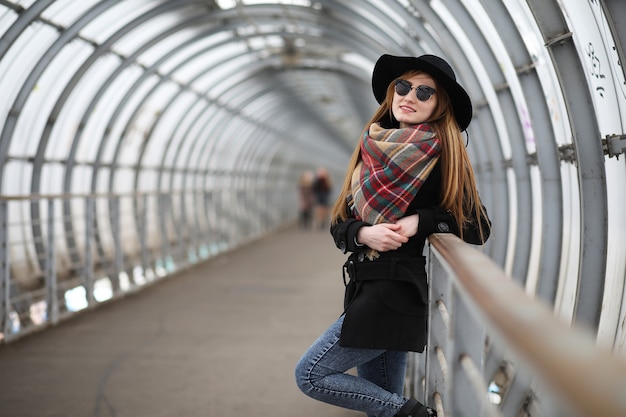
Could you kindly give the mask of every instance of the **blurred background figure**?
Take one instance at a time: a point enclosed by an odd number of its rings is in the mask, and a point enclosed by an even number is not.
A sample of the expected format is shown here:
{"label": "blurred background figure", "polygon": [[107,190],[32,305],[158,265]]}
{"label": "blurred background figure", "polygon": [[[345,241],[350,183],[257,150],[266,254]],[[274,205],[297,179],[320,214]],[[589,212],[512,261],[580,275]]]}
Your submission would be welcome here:
{"label": "blurred background figure", "polygon": [[298,184],[299,196],[299,224],[300,228],[307,229],[311,228],[315,200],[314,198],[313,185],[315,177],[313,171],[308,170],[302,172],[299,178]]}
{"label": "blurred background figure", "polygon": [[325,167],[319,167],[317,170],[315,180],[313,184],[313,190],[315,198],[315,220],[314,225],[316,228],[323,229],[329,224],[329,197],[332,190],[332,186],[329,174]]}

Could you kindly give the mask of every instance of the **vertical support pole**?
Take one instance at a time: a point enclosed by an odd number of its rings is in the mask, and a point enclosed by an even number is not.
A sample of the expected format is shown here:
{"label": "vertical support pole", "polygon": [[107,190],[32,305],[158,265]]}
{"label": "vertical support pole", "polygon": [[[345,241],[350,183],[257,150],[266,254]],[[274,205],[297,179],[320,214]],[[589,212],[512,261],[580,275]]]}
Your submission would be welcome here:
{"label": "vertical support pole", "polygon": [[189,264],[189,249],[191,241],[190,230],[186,213],[184,211],[186,207],[184,200],[186,196],[186,191],[182,190],[180,193],[180,203],[178,211],[174,210],[174,199],[177,196],[172,196],[172,211],[171,209],[172,220],[177,238],[177,247],[176,251],[178,252],[174,257],[177,263],[179,262],[183,265]]}
{"label": "vertical support pole", "polygon": [[57,324],[59,320],[59,310],[57,288],[56,254],[55,235],[54,221],[55,217],[55,203],[54,198],[49,198],[48,201],[47,237],[45,257],[45,276],[47,300],[47,320],[53,324]]}
{"label": "vertical support pole", "polygon": [[169,194],[161,193],[159,195],[159,212],[158,221],[160,222],[162,255],[161,260],[163,267],[168,272],[170,272],[170,264],[172,260],[172,255],[169,242],[168,221],[171,209],[171,198]]}
{"label": "vertical support pole", "polygon": [[[492,406],[487,403],[487,388],[484,382],[484,366],[483,355],[485,343],[486,332],[485,328],[476,317],[461,297],[458,291],[454,291],[454,310],[451,314],[455,317],[453,328],[456,349],[454,355],[450,357],[451,366],[454,376],[452,391],[452,402],[453,406],[452,415],[474,415],[478,416],[485,415],[491,416],[491,409],[484,411],[484,406]],[[483,378],[478,379],[476,374],[470,374],[463,365],[463,360],[470,360]],[[479,383],[485,385],[478,396],[476,388]]]}
{"label": "vertical support pole", "polygon": [[95,302],[94,293],[94,267],[92,248],[92,243],[95,238],[95,232],[94,228],[95,224],[95,200],[93,196],[87,196],[85,202],[86,206],[85,221],[85,243],[84,264],[83,285],[85,289],[85,294],[88,307],[92,306]]}
{"label": "vertical support pole", "polygon": [[147,222],[148,202],[148,198],[147,194],[140,195],[140,207],[138,211],[139,239],[141,251],[142,266],[144,279],[147,277],[147,272],[151,267],[149,258],[148,254],[147,239]]}
{"label": "vertical support pole", "polygon": [[219,233],[218,224],[215,220],[215,210],[216,210],[213,197],[214,191],[210,190],[204,192],[204,214],[206,217],[206,222],[207,228],[203,244],[206,248],[207,257],[213,256],[217,251],[217,243],[219,240]]}
{"label": "vertical support pole", "polygon": [[119,280],[120,274],[124,269],[124,265],[121,234],[120,203],[120,197],[116,195],[110,198],[110,211],[113,241],[114,245],[114,261],[113,270],[110,278],[112,285],[114,294],[118,294],[120,291],[120,282]]}
{"label": "vertical support pole", "polygon": [[428,269],[429,293],[428,343],[426,353],[426,369],[425,402],[434,408],[434,396],[440,398],[445,409],[452,410],[451,388],[454,382],[448,364],[455,353],[455,342],[452,333],[449,310],[453,309],[453,300],[451,295],[453,292],[451,280],[449,275],[432,251],[432,248],[429,243]]}
{"label": "vertical support pole", "polygon": [[0,332],[6,337],[10,329],[10,320],[9,316],[10,310],[10,281],[9,258],[9,254],[8,209],[9,200],[0,200],[0,286]]}

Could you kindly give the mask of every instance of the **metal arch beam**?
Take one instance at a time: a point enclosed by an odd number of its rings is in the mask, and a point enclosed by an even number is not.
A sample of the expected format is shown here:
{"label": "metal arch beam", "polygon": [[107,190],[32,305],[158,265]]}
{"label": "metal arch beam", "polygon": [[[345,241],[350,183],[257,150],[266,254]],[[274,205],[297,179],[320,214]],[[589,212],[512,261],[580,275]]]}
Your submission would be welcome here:
{"label": "metal arch beam", "polygon": [[515,176],[516,190],[516,229],[515,254],[512,264],[511,274],[519,281],[524,283],[527,278],[532,240],[532,228],[528,226],[533,224],[533,196],[530,180],[530,171],[527,161],[527,150],[522,125],[511,87],[502,70],[507,64],[503,61],[509,57],[496,56],[496,51],[486,39],[488,35],[484,30],[493,28],[489,22],[485,22],[483,28],[477,27],[479,16],[470,13],[479,14],[480,8],[468,13],[467,9],[454,2],[447,2],[450,11],[460,23],[480,58],[501,109],[501,115],[505,122],[504,127],[507,131],[511,150],[510,163]]}
{"label": "metal arch beam", "polygon": [[[149,70],[154,70],[152,71],[156,73],[157,67],[156,63],[155,65],[151,66]],[[142,75],[141,79],[145,78],[147,75],[148,71]],[[129,97],[131,90],[129,90],[126,95],[126,97]],[[139,84],[137,81],[133,86],[138,86]],[[217,45],[211,45],[211,48],[213,48]],[[112,117],[111,120],[115,120],[115,117]],[[163,59],[162,59],[158,61],[160,62],[165,60]],[[174,74],[174,71],[169,72]],[[182,65],[177,66],[181,68]],[[199,54],[195,54],[196,57]],[[189,61],[189,58],[188,60],[185,61]],[[114,114],[117,115],[117,114],[118,113]],[[266,35],[268,34],[263,34]],[[126,98],[125,101],[127,100]],[[109,124],[111,123],[110,121]],[[109,130],[111,129],[106,129]]]}
{"label": "metal arch beam", "polygon": [[606,181],[602,148],[599,136],[599,131],[591,98],[588,89],[579,87],[587,85],[584,72],[564,17],[556,1],[527,0],[542,33],[558,76],[565,99],[574,140],[581,198],[582,234],[578,281],[578,289],[575,307],[575,320],[597,330],[601,311],[606,268],[608,211]]}
{"label": "metal arch beam", "polygon": [[[507,51],[512,62],[518,73],[518,77],[525,99],[529,103],[527,107],[529,120],[532,125],[532,132],[537,151],[532,155],[528,155],[528,164],[538,164],[541,181],[542,223],[541,221],[541,246],[536,294],[550,304],[554,306],[559,274],[559,256],[562,246],[563,227],[562,216],[563,204],[560,165],[557,146],[554,139],[554,132],[549,110],[544,99],[545,95],[531,56],[522,39],[519,31],[503,3],[498,0],[483,1],[493,22],[502,38],[506,41]],[[532,244],[539,246],[534,239]]]}
{"label": "metal arch beam", "polygon": [[[55,123],[68,98],[87,71],[100,57],[110,52],[110,48],[121,38],[142,24],[158,15],[168,12],[192,2],[192,0],[170,0],[169,2],[161,4],[138,17],[116,32],[94,50],[72,77],[69,83],[66,85],[51,112],[45,129],[39,144],[35,159],[37,161],[42,161],[46,150],[49,138]],[[39,178],[41,169],[41,164],[35,164],[33,172],[33,179]],[[33,189],[36,193],[39,189]]]}
{"label": "metal arch beam", "polygon": [[[170,74],[174,73],[178,67],[185,65],[196,57],[202,55],[205,51],[201,50],[183,62],[179,64],[179,66],[171,71]],[[148,71],[135,82],[134,86],[129,89],[128,93],[131,93],[140,85],[144,78],[148,76]],[[127,131],[135,116],[132,116],[123,131]],[[145,96],[137,107],[136,113],[141,106],[141,103],[144,103],[149,97]],[[170,75],[165,75],[167,76],[163,77],[159,84],[166,81]],[[156,70],[159,64],[158,62],[150,68]],[[197,77],[201,77],[205,74],[202,71],[198,73]],[[200,94],[200,98],[206,95],[206,91],[205,93]],[[170,101],[170,106],[175,99],[175,97]],[[158,121],[157,118],[153,126],[155,126]],[[166,111],[163,111],[162,114],[166,114]],[[138,164],[139,166],[141,159],[139,159]],[[221,80],[216,80],[216,82],[221,82]],[[156,87],[151,91],[154,92]],[[116,151],[116,155],[120,152]],[[212,44],[211,48],[215,46]],[[112,120],[116,118],[113,116]]]}
{"label": "metal arch beam", "polygon": [[3,59],[6,53],[23,32],[32,22],[38,19],[42,12],[54,2],[54,0],[37,0],[36,2],[23,11],[19,12],[19,17],[3,35],[0,39],[0,61]]}
{"label": "metal arch beam", "polygon": [[[324,17],[323,24],[324,33],[328,33],[328,29],[332,28],[336,31],[342,31],[346,28],[353,28],[353,32],[359,35],[354,37],[354,50],[366,56],[371,54],[378,47],[385,49],[395,48],[398,40],[389,35],[398,29],[398,23],[380,14],[376,16],[388,23],[386,27],[380,28],[372,26],[370,21],[366,19],[353,8],[348,6],[349,3],[339,3],[335,1],[322,0],[317,2],[322,6],[321,12],[294,6],[281,5],[279,9],[286,8],[291,17],[303,13],[316,16],[322,13]],[[266,15],[272,20],[277,7],[266,5],[246,5],[242,14],[246,17],[258,18]],[[360,2],[358,9],[370,9],[380,11],[367,2]],[[403,30],[397,30],[398,37],[404,37]],[[314,29],[319,30],[319,26],[314,26]]]}
{"label": "metal arch beam", "polygon": [[[66,44],[75,38],[83,27],[93,20],[93,18],[114,5],[118,1],[102,1],[91,8],[74,22],[71,26],[61,33],[60,35],[41,57],[30,73],[21,87],[17,96],[13,103],[5,124],[0,135],[0,161],[6,160],[9,146],[11,142],[18,118],[37,81],[50,62],[60,51]],[[4,170],[0,170],[0,191],[2,186]],[[35,161],[36,164],[41,162]]]}
{"label": "metal arch beam", "polygon": [[[180,67],[184,66],[188,62],[192,61],[197,56],[201,55],[204,51],[200,51],[192,56],[187,58],[184,62],[180,63],[177,67],[170,72],[173,73]],[[132,94],[132,91],[141,84],[143,78],[146,78],[149,74],[145,73],[140,79],[135,82],[134,87],[127,92],[127,95]],[[115,163],[114,165],[109,179],[111,188],[114,180],[115,169]],[[161,167],[159,170],[159,178],[158,183],[161,187],[162,182],[160,178],[164,170],[163,161]],[[142,102],[143,104],[149,97],[149,95],[144,97],[139,105],[137,105],[135,112],[139,111]],[[123,131],[127,131],[135,116],[132,116]],[[113,160],[117,160],[117,156],[119,153],[119,147],[120,141],[118,143]],[[162,233],[165,237],[166,231],[165,225],[162,221],[161,225]],[[158,84],[165,82],[169,77],[162,77]],[[198,78],[204,75],[202,71],[197,74]],[[175,98],[170,100],[169,105],[174,104]],[[169,248],[168,247],[164,247],[164,251],[168,254]],[[92,178],[92,188],[95,183],[95,178]],[[151,93],[156,91],[156,87],[152,87]],[[158,120],[157,119],[153,125],[153,129],[156,125]],[[162,154],[165,156],[167,152],[167,146],[166,151]],[[157,68],[157,64],[156,64],[151,68]],[[112,117],[111,120],[115,120],[116,117]],[[211,44],[211,48],[216,46]],[[126,102],[128,100],[122,100],[122,102]],[[205,93],[200,96],[204,96],[207,94]],[[136,176],[136,181],[137,183],[138,176]],[[193,83],[194,79],[189,82]],[[147,137],[151,137],[150,133]],[[118,110],[122,108],[119,106]],[[166,112],[162,112],[163,115]]]}
{"label": "metal arch beam", "polygon": [[[39,76],[47,64],[47,61],[53,56],[70,40],[78,33],[78,30],[107,8],[115,3],[109,2],[98,7],[94,7],[82,17],[67,30],[63,34],[48,51],[40,63],[30,75],[29,80],[24,86],[32,85]],[[104,44],[100,46],[92,56],[87,64],[81,67],[81,71],[90,66],[98,57],[106,52],[108,47],[111,45],[124,34],[137,26],[151,16],[172,8],[179,7],[187,2],[179,0],[180,1],[170,2],[145,14],[128,25],[124,29],[119,31]],[[43,156],[47,140],[41,140],[39,150],[36,158],[35,171],[40,170],[43,162]],[[82,73],[77,73],[72,82],[65,91],[68,95],[82,76]],[[54,113],[49,120],[45,137],[48,138],[55,119]],[[39,175],[33,175],[33,190],[38,189]],[[7,146],[0,150],[7,154],[9,140],[1,142]],[[26,97],[22,95],[17,98],[23,97],[22,105]],[[62,106],[58,106],[55,110],[60,110]],[[9,126],[15,126],[15,123],[9,123]],[[5,134],[4,137],[13,136]],[[66,187],[67,183],[68,176],[66,176]],[[16,116],[13,121],[15,122]]]}
{"label": "metal arch beam", "polygon": [[[81,29],[104,11],[115,5],[119,1],[102,1],[91,8],[74,22],[71,26],[63,31],[59,37],[44,54],[37,63],[22,86],[14,103],[0,138],[0,161],[5,160],[11,140],[14,135],[14,130],[17,124],[17,120],[26,101],[32,91],[33,87],[52,59],[65,45],[76,37]],[[31,192],[36,194],[39,190],[40,175],[36,174],[41,170],[43,162],[45,145],[49,136],[45,133],[39,143],[38,150],[34,158],[33,167],[33,174],[31,180]],[[19,19],[10,29],[23,29],[37,19],[40,15],[52,2],[38,1],[24,14],[23,19]],[[33,221],[31,226],[36,253],[42,253],[44,249],[41,226],[39,221]],[[40,219],[39,204],[31,204],[31,219]],[[7,40],[6,49],[2,51],[3,55],[13,43],[18,34],[13,32]],[[49,119],[45,129],[50,130],[56,119]],[[4,170],[0,168],[0,187],[1,187]],[[75,250],[70,252],[72,259],[76,260]],[[70,247],[74,249],[75,245]]]}
{"label": "metal arch beam", "polygon": [[[619,17],[626,16],[626,3],[622,0],[599,0],[601,6],[604,10],[612,32],[615,39],[620,41],[615,44],[615,47],[621,63],[626,63],[626,52],[624,48],[626,45],[626,25],[623,24],[623,21],[618,21]],[[622,70],[626,77],[626,65],[622,65]]]}
{"label": "metal arch beam", "polygon": [[[156,36],[137,50],[123,61],[101,86],[85,110],[74,136],[66,164],[63,187],[64,192],[70,192],[73,170],[75,163],[75,155],[83,133],[83,129],[97,104],[110,86],[123,71],[135,62],[136,58],[143,52],[167,37],[190,25],[204,21],[208,18],[204,16],[200,18],[195,17],[163,32],[160,36]],[[50,114],[48,123],[43,133],[39,152],[45,150],[41,143],[47,143],[55,122],[71,94],[88,69],[92,65],[102,56],[108,53],[112,42],[107,42],[97,48],[74,75],[61,93]],[[76,247],[71,221],[67,220],[64,224],[66,240],[70,249]],[[64,201],[63,206],[64,218],[72,219],[70,201]],[[75,250],[69,250],[70,256],[73,262],[78,263],[80,260]],[[121,32],[126,33],[135,27],[134,26],[122,28]],[[113,38],[119,39],[119,31]],[[197,39],[201,38],[205,34],[200,34]]]}
{"label": "metal arch beam", "polygon": [[[123,130],[127,130],[130,123],[130,121],[127,125],[127,127]],[[156,64],[152,67],[150,68],[155,68],[159,65]],[[136,84],[139,84],[140,82],[140,80],[137,80]],[[135,117],[134,116],[129,119],[131,120]],[[167,112],[163,112],[164,115]],[[220,80],[215,81],[217,82]]]}
{"label": "metal arch beam", "polygon": [[[163,164],[165,160],[162,160],[162,163],[160,168],[159,169],[159,175],[158,184],[159,186],[163,185],[163,184],[160,178],[165,169]],[[163,223],[161,223],[162,230],[162,234],[164,234],[165,236],[166,230]],[[114,179],[114,171],[112,171],[112,173],[110,177],[110,180],[111,184]],[[171,105],[175,102],[175,98],[174,98],[170,100],[170,105]],[[169,147],[169,143],[166,147],[166,151],[162,154],[164,155],[167,154],[167,148]],[[155,121],[154,125],[153,123],[153,128],[157,126],[157,121]],[[198,75],[198,77],[202,76],[203,74],[201,71]],[[200,95],[200,97],[205,97],[206,93]],[[142,102],[148,99],[147,95],[142,101]],[[162,82],[168,78],[166,77],[162,78]],[[166,254],[169,250],[169,248],[165,248]],[[137,185],[138,176],[136,176],[136,180],[135,182]],[[136,83],[139,84],[141,80],[137,80]],[[138,109],[142,106],[138,104],[137,109]],[[167,109],[161,113],[165,114]],[[193,57],[190,57],[189,60],[193,60]],[[156,88],[153,88],[152,91],[156,91]],[[117,156],[115,156],[113,160],[117,159]],[[201,54],[203,52],[201,51],[197,53]],[[186,63],[182,63],[179,65],[183,65]],[[175,72],[176,69],[175,69],[171,72]],[[131,117],[130,119],[131,120],[135,117]],[[128,129],[128,125],[125,129],[126,130]],[[116,155],[117,155],[118,152],[116,149]],[[193,83],[193,80],[191,80],[191,83]],[[147,135],[150,137],[151,135],[152,134]],[[132,122],[128,121],[130,122],[128,124]],[[181,92],[183,91],[182,89]],[[179,230],[181,229],[176,229]]]}
{"label": "metal arch beam", "polygon": [[[144,21],[157,14],[175,7],[178,7],[185,2],[178,1],[174,3],[170,2],[154,9],[137,19],[119,31],[113,36],[107,40],[107,42],[99,47],[76,75],[73,79],[72,83],[64,90],[68,94],[74,86],[78,79],[82,77],[82,71],[84,71],[119,38],[129,31],[133,29]],[[41,140],[38,154],[39,156],[44,152],[40,150],[45,148],[46,140]],[[51,121],[48,125],[48,131],[50,131],[55,119],[55,114],[51,114]],[[57,106],[55,110],[60,111],[61,106]],[[49,132],[43,136],[48,137],[49,136]],[[36,174],[33,178],[39,178]],[[36,158],[38,161],[42,157]]]}
{"label": "metal arch beam", "polygon": [[[186,200],[184,195],[180,195],[180,217],[177,226],[175,230],[178,235],[177,242],[185,242],[185,237],[189,238],[193,233],[193,228],[190,228],[186,221]],[[174,186],[175,176],[177,173],[182,174],[181,182],[184,184],[186,180],[185,177],[189,173],[190,169],[176,169],[177,163],[181,153],[176,150],[172,160],[172,167],[167,171],[170,171],[169,189],[174,191]],[[170,140],[167,144],[161,162],[158,172],[157,186],[159,189],[165,185],[162,179],[162,175],[166,171],[165,162],[165,157],[174,141]],[[259,96],[265,94],[269,89],[269,87],[261,87],[255,91],[249,88],[241,87],[244,93],[253,96]],[[178,148],[179,151],[183,148],[180,144],[189,138],[192,142],[196,142],[184,134]],[[242,147],[245,140],[237,140],[235,146],[239,143]],[[177,219],[172,214],[171,221],[176,223]],[[200,102],[205,95],[203,93],[196,102]],[[169,105],[174,105],[177,99],[172,99]],[[163,228],[162,233],[165,238],[166,230]],[[155,122],[153,125],[154,128],[159,123]],[[200,224],[196,217],[196,220],[196,225]],[[187,236],[182,236],[186,230]],[[168,112],[166,108],[162,113]],[[185,163],[181,166],[188,166]],[[202,132],[198,129],[198,133]],[[217,143],[217,140],[212,141]],[[165,189],[162,193],[165,194]],[[196,199],[199,196],[195,195]]]}
{"label": "metal arch beam", "polygon": [[[14,101],[0,136],[0,161],[6,161],[9,147],[13,138],[16,125],[20,114],[37,81],[55,55],[69,42],[77,36],[78,32],[96,16],[115,4],[115,1],[108,2],[104,1],[97,4],[76,20],[72,26],[63,31],[57,39],[41,57],[21,87],[19,93]],[[43,244],[39,204],[35,202],[30,205],[32,223],[31,228],[36,253],[43,253],[45,249]],[[31,188],[35,194],[39,188],[39,177],[33,176],[31,180]],[[43,163],[43,156],[34,159],[33,166],[33,171]],[[0,192],[3,184],[4,167],[0,171]],[[44,257],[37,257],[41,268],[45,270]]]}
{"label": "metal arch beam", "polygon": [[354,39],[354,38],[353,37],[353,39]]}
{"label": "metal arch beam", "polygon": [[[234,90],[230,91],[230,95],[237,98],[237,102],[241,102],[241,108],[253,104],[255,99],[257,99],[261,96],[255,93],[254,96],[247,92],[246,83],[240,83]],[[272,124],[265,123],[261,124],[257,121],[258,117],[251,119],[250,116],[246,116],[243,110],[242,114],[238,115],[231,113],[228,118],[235,118],[239,117],[252,122],[252,124],[257,125],[267,131],[273,133],[277,138],[282,138],[282,131],[279,123],[276,123],[276,119],[272,120]],[[220,125],[224,136],[232,124],[228,121],[224,121]],[[255,70],[256,74],[262,73],[268,67],[268,63],[264,63]],[[210,158],[205,162],[204,166],[210,167],[214,165]],[[231,99],[223,97],[219,97],[219,100],[228,102],[232,104]],[[273,90],[273,86],[268,85],[263,93]],[[203,152],[207,152],[214,156],[215,155],[209,148]],[[283,102],[279,102],[280,107],[289,108],[283,105]],[[271,106],[271,107],[275,113],[276,106]],[[251,83],[254,80],[251,75],[250,80]],[[218,139],[215,144],[216,147],[220,139]],[[234,107],[240,107],[235,104]],[[266,108],[270,108],[268,104]],[[245,105],[242,103],[248,103]]]}
{"label": "metal arch beam", "polygon": [[[463,72],[462,68],[474,68],[471,58],[455,36],[442,20],[438,12],[432,9],[430,2],[420,1],[419,9],[431,28],[433,53],[448,57],[451,64],[456,70],[457,77],[468,92],[474,104],[474,117],[469,129],[471,142],[478,140],[484,144],[485,153],[472,153],[470,148],[470,155],[478,159],[479,177],[488,178],[488,190],[483,190],[487,195],[485,204],[493,203],[488,207],[494,225],[491,242],[506,242],[496,245],[488,244],[491,255],[500,265],[510,264],[511,250],[510,243],[515,237],[509,230],[511,223],[510,219],[513,203],[509,186],[510,181],[506,161],[509,157],[504,141],[507,133],[498,131],[503,125],[497,121],[501,114],[494,112],[500,110],[498,103],[494,102],[495,92],[491,83],[484,83],[477,71],[485,71],[479,68]],[[485,175],[488,170],[492,175]],[[496,108],[491,107],[495,104]]]}
{"label": "metal arch beam", "polygon": [[[302,108],[306,109],[307,103],[301,102],[299,91],[296,91],[294,86],[284,86],[280,84],[280,80],[272,76],[272,61],[268,61],[265,67],[247,77],[243,84],[240,80],[221,80],[220,84],[226,84],[228,88],[224,91],[220,97],[220,101],[230,103],[232,107],[242,109],[242,113],[247,114],[257,120],[269,120],[258,116],[253,107],[255,103],[247,101],[242,93],[246,88],[247,84],[254,82],[261,76],[268,76],[262,80],[264,84],[269,83],[275,86],[274,91],[281,89],[285,92],[293,92],[293,94],[289,94],[290,102],[284,105],[284,109],[291,110]],[[352,152],[352,146],[348,147],[333,131],[329,129],[322,119],[313,113],[307,112],[302,115],[303,122],[314,122],[313,124],[320,126],[320,130],[327,143],[326,147],[337,145],[340,147],[339,151]],[[272,118],[271,124],[274,131],[280,131],[284,128]],[[338,67],[326,70],[338,74],[342,74],[342,70]],[[288,75],[291,70],[283,67],[277,70]],[[308,71],[309,73],[322,72],[311,67]],[[289,124],[283,127],[289,129]],[[250,108],[254,110],[247,110]]]}

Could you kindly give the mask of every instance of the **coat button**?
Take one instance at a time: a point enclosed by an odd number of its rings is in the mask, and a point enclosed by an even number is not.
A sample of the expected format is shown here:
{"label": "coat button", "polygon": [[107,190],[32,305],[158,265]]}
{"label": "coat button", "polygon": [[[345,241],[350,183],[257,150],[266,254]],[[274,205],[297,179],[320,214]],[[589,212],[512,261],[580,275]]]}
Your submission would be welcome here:
{"label": "coat button", "polygon": [[444,222],[439,222],[437,225],[438,230],[441,232],[449,232],[450,229],[448,224]]}

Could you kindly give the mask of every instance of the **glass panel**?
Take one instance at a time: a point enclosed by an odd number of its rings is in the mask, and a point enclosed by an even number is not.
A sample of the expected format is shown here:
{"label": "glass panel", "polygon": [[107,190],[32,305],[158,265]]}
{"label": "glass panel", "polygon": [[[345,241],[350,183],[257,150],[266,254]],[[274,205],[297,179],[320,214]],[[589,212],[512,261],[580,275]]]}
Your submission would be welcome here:
{"label": "glass panel", "polygon": [[73,194],[88,193],[92,190],[90,186],[93,170],[91,166],[79,165],[74,168],[70,190]]}
{"label": "glass panel", "polygon": [[[197,6],[196,5],[183,9],[178,9],[174,12],[169,12],[155,16],[131,31],[122,38],[116,42],[114,48],[117,52],[125,55],[129,55],[149,41],[167,31],[169,28],[188,20],[190,16],[198,16],[198,11]],[[162,45],[160,41],[158,45],[160,49]]]}
{"label": "glass panel", "polygon": [[243,4],[249,5],[260,4],[280,4],[293,5],[307,7],[311,6],[311,0],[242,0]]}
{"label": "glass panel", "polygon": [[[144,81],[133,93],[126,103],[122,103],[122,110],[118,113],[116,118],[110,125],[110,130],[105,137],[104,150],[101,163],[111,163],[116,156],[115,154],[118,150],[119,142],[124,140],[125,130],[133,114],[146,95],[150,94],[155,85],[158,80],[155,75]],[[152,109],[154,115],[159,113],[160,109]],[[121,147],[126,146],[122,141]]]}
{"label": "glass panel", "polygon": [[562,6],[564,15],[569,21],[569,28],[574,27],[573,34],[573,40],[587,79],[587,86],[596,111],[595,117],[599,125],[601,137],[609,134],[622,133],[626,124],[626,117],[624,113],[626,109],[626,88],[624,71],[617,52],[616,43],[612,37],[610,29],[599,2],[585,2],[579,5],[575,5],[571,2],[564,2]]}
{"label": "glass panel", "polygon": [[81,35],[98,43],[103,43],[112,35],[134,19],[155,7],[155,2],[124,1],[118,3],[101,14],[81,30]]}
{"label": "glass panel", "polygon": [[[58,32],[46,26],[39,24],[33,24],[26,28],[22,34],[8,51],[4,57],[0,62],[0,91],[2,91],[3,98],[0,102],[0,113],[4,116],[0,118],[0,126],[4,125],[6,117],[20,90],[31,71],[47,48],[58,36]],[[11,148],[9,150],[9,155],[26,155],[25,151],[28,140],[24,138],[20,140],[12,140]]]}
{"label": "glass panel", "polygon": [[63,192],[62,187],[62,181],[59,180],[63,177],[65,171],[64,166],[57,162],[51,163],[46,163],[42,166],[41,179],[40,189],[40,193],[45,194],[60,194]]}
{"label": "glass panel", "polygon": [[561,90],[555,75],[556,73],[552,65],[550,56],[546,50],[541,33],[535,22],[532,14],[527,5],[522,5],[519,1],[509,0],[504,0],[504,4],[515,24],[517,29],[523,40],[530,56],[536,65],[535,69],[546,95],[546,102],[550,110],[550,114],[554,129],[556,141],[558,145],[567,144],[571,143],[571,133],[565,115],[567,115]]}
{"label": "glass panel", "polygon": [[29,8],[32,5],[38,1],[36,0],[19,0],[15,2],[14,3],[25,8]]}
{"label": "glass panel", "polygon": [[[78,125],[85,115],[84,113],[93,99],[94,96],[108,76],[120,65],[120,57],[110,54],[102,57],[86,72],[75,87],[60,114],[50,139],[47,151],[47,157],[50,158],[60,159],[67,158],[74,140]],[[96,142],[96,137],[87,133],[89,136],[89,140]]]}
{"label": "glass panel", "polygon": [[[90,51],[75,44],[69,44],[68,47],[62,49],[49,64],[30,95],[18,120],[12,145],[12,151],[17,151],[26,156],[31,156],[35,155],[43,131],[53,106],[64,86]],[[19,152],[15,147],[20,146]]]}
{"label": "glass panel", "polygon": [[[165,114],[163,114],[154,132],[160,136],[169,137],[171,141],[168,150],[164,150],[165,154],[163,158],[163,162],[166,167],[181,165],[180,158],[190,146],[187,136],[184,136],[189,126],[190,120],[198,114],[187,111],[190,106],[197,101],[197,97],[189,93],[180,97],[170,106]],[[179,158],[177,164],[175,158]],[[184,163],[186,158],[182,157]],[[171,122],[176,120],[176,124]]]}
{"label": "glass panel", "polygon": [[18,16],[13,10],[1,5],[0,6],[0,36],[3,36],[6,32],[17,19]]}
{"label": "glass panel", "polygon": [[63,27],[69,27],[93,6],[98,2],[91,0],[66,0],[64,1],[55,1],[43,11],[41,15],[44,19],[49,20]]}
{"label": "glass panel", "polygon": [[[162,73],[169,73],[176,69],[175,78],[181,82],[186,83],[198,73],[198,61],[201,60],[201,69],[217,65],[229,57],[246,51],[245,43],[241,42],[232,42],[215,46],[217,38],[212,37],[211,39],[195,42],[191,45],[183,49],[159,68]],[[200,56],[193,56],[202,51],[206,51]],[[184,62],[186,63],[180,68],[176,68]],[[188,60],[192,58],[191,62]]]}
{"label": "glass panel", "polygon": [[[152,66],[155,62],[171,51],[180,48],[183,44],[198,34],[196,29],[187,28],[175,33],[160,41],[155,45],[150,48],[140,56],[138,60],[148,67]],[[223,38],[229,37],[227,36]]]}
{"label": "glass panel", "polygon": [[471,16],[479,30],[481,30],[483,37],[491,49],[499,64],[515,102],[519,120],[524,134],[526,149],[528,153],[536,152],[535,137],[528,109],[516,70],[511,59],[507,48],[502,37],[491,22],[485,10],[478,0],[463,0],[465,8]]}
{"label": "glass panel", "polygon": [[[510,140],[506,126],[506,120],[503,114],[502,109],[493,85],[489,77],[489,75],[466,33],[452,14],[440,0],[433,0],[431,4],[434,10],[462,48],[480,84],[482,91],[487,101],[491,111],[497,131],[497,136],[499,140],[503,159],[506,160],[511,159],[511,152]],[[462,75],[457,72],[457,78]]]}
{"label": "glass panel", "polygon": [[[172,98],[176,94],[181,90],[179,85],[172,83],[160,84],[155,91],[153,82],[157,79],[153,79],[150,83],[142,86],[142,91],[138,92],[133,99],[125,108],[124,113],[129,113],[119,119],[126,120],[130,115],[131,111],[135,111],[138,104],[133,104],[133,102],[142,99],[144,95],[151,94],[147,101],[143,103],[131,125],[134,140],[127,145],[123,142],[124,149],[123,154],[130,152],[132,156],[127,156],[126,161],[132,160],[136,163],[138,158],[138,154],[142,147],[145,146],[145,153],[142,164],[146,164],[146,161],[151,160],[157,165],[159,165],[164,151],[164,147],[170,137],[169,126],[164,126],[163,129],[159,128],[153,129],[154,122],[160,117],[164,107]],[[156,152],[155,160],[150,157],[150,152]],[[126,142],[126,137],[122,139]],[[150,133],[150,137],[146,136]]]}
{"label": "glass panel", "polygon": [[557,292],[554,307],[556,315],[567,323],[571,322],[574,312],[578,289],[581,237],[581,222],[579,185],[577,169],[573,164],[561,163],[561,174],[563,189],[563,250],[560,257],[561,263]]}
{"label": "glass panel", "polygon": [[122,72],[118,78],[111,85],[103,95],[87,122],[77,150],[77,160],[85,162],[94,160],[98,150],[100,142],[105,134],[104,130],[107,126],[112,114],[115,110],[123,96],[129,89],[130,87],[141,74],[141,69],[131,67]]}
{"label": "glass panel", "polygon": [[533,212],[531,217],[532,221],[532,231],[530,240],[531,244],[528,265],[528,272],[525,281],[525,287],[527,294],[536,295],[536,289],[539,278],[540,264],[542,248],[543,213],[542,208],[543,203],[542,198],[542,187],[541,176],[537,164],[530,166],[530,179],[532,195],[532,208]]}
{"label": "glass panel", "polygon": [[3,194],[10,195],[26,195],[30,194],[32,170],[32,165],[30,161],[14,160],[9,160],[4,164],[3,187]]}
{"label": "glass panel", "polygon": [[[199,170],[202,170],[207,168],[202,159],[206,149],[211,139],[211,121],[216,120],[216,115],[219,111],[215,106],[207,107],[206,103],[200,102],[197,106],[201,112],[201,116],[198,118],[189,134],[190,138],[194,144],[194,150],[189,161],[189,166]],[[194,187],[202,188],[202,185],[199,183],[191,186]]]}

